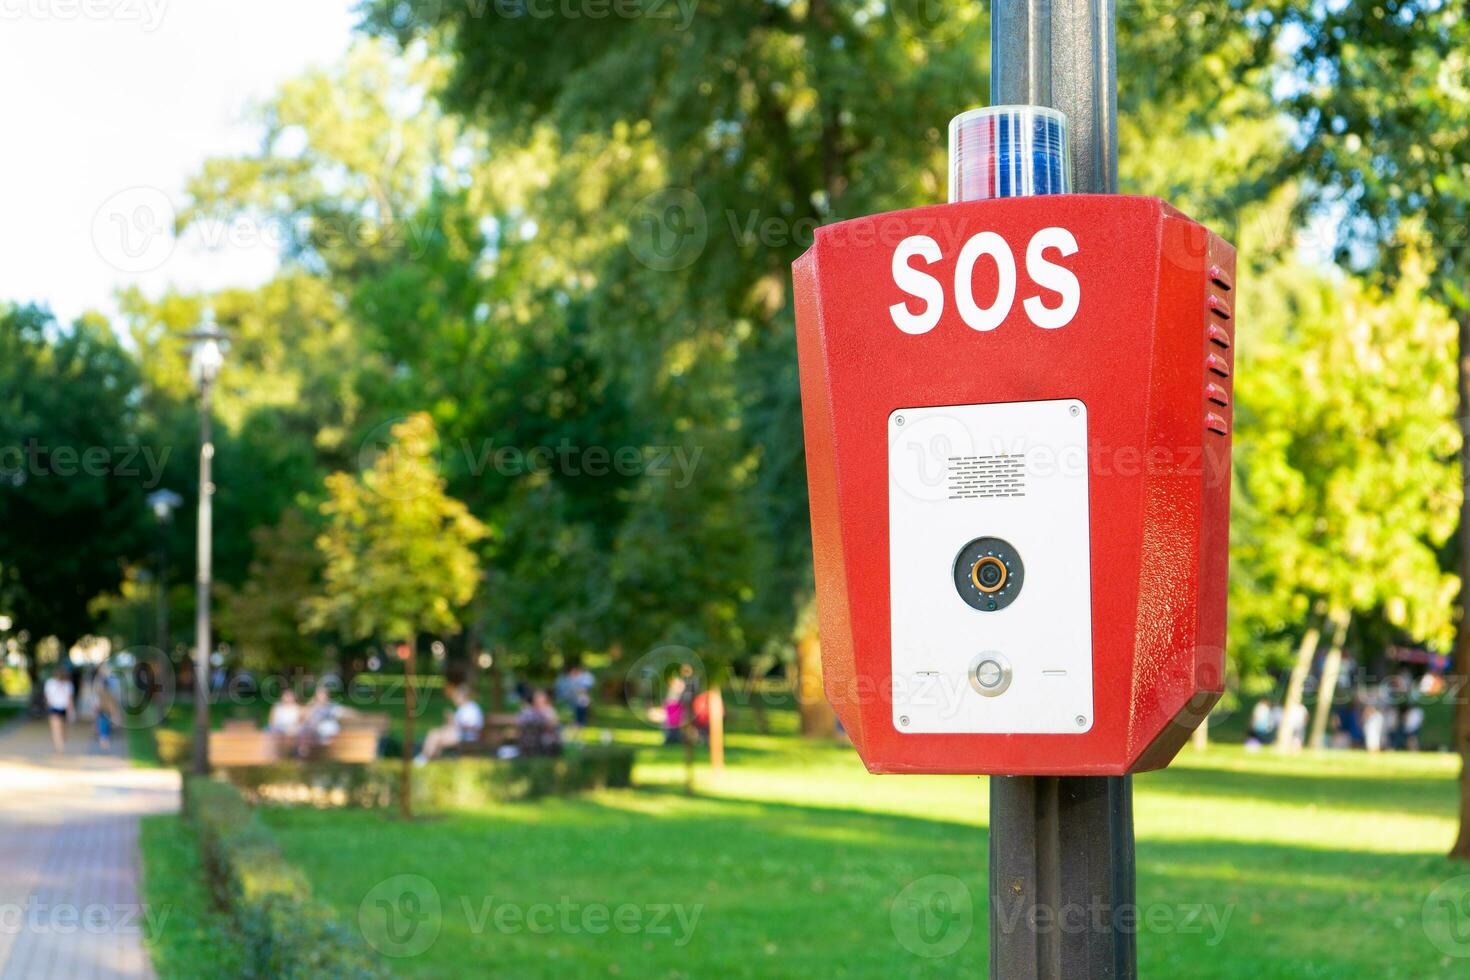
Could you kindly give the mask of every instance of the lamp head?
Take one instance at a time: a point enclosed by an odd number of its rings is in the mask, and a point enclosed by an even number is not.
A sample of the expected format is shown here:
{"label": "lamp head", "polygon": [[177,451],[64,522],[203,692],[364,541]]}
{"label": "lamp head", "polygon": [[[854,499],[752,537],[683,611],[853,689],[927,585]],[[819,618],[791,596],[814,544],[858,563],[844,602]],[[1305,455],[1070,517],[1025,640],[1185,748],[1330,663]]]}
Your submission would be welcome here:
{"label": "lamp head", "polygon": [[211,310],[206,307],[200,327],[186,336],[194,342],[190,363],[190,375],[197,388],[202,391],[213,385],[223,364],[225,335],[216,322]]}
{"label": "lamp head", "polygon": [[170,521],[174,510],[178,508],[183,502],[182,498],[175,492],[165,489],[160,489],[148,495],[147,502],[158,520],[162,523],[166,523]]}

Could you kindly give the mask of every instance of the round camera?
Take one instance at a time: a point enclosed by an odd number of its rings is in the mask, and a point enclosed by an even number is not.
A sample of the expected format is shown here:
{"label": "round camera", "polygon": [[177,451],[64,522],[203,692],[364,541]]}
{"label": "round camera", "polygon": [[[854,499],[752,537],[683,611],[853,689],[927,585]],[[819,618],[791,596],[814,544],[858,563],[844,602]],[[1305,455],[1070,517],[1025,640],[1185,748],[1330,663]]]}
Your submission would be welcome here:
{"label": "round camera", "polygon": [[1003,588],[1007,577],[1007,568],[1001,559],[991,556],[985,556],[976,562],[971,571],[971,581],[981,592],[989,594],[996,592]]}
{"label": "round camera", "polygon": [[971,541],[961,549],[955,560],[953,572],[955,585],[962,599],[973,608],[986,612],[997,611],[1014,602],[1023,587],[1024,566],[1017,550],[1007,541],[994,537],[980,537]]}

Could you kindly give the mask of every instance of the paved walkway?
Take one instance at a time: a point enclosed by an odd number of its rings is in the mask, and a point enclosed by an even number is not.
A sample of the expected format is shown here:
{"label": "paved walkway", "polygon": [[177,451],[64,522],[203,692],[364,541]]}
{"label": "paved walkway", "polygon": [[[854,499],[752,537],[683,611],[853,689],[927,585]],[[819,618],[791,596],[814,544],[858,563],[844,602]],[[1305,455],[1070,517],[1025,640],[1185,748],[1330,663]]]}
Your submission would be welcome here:
{"label": "paved walkway", "polygon": [[160,926],[166,910],[145,909],[139,898],[138,818],[144,814],[177,810],[179,777],[172,771],[131,768],[124,754],[125,738],[114,738],[112,754],[100,753],[87,725],[71,726],[65,756],[54,755],[44,722],[27,722],[0,729],[0,978],[147,978],[153,975],[142,939]]}

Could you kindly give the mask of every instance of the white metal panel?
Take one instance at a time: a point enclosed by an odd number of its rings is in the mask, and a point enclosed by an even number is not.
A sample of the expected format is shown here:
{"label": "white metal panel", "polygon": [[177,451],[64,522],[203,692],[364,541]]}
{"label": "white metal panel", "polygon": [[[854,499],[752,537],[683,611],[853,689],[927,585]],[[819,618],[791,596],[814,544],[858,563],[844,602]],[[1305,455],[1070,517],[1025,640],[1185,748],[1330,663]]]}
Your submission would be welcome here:
{"label": "white metal panel", "polygon": [[[1080,733],[1093,723],[1093,672],[1091,635],[1087,407],[1077,399],[900,409],[889,417],[890,587],[894,726],[903,733]],[[1010,604],[992,611],[973,608],[961,598],[954,581],[956,557],[967,544],[980,537],[1000,538],[1015,548],[1025,569],[1022,587]],[[984,694],[971,674],[989,653],[1009,671],[1002,693]]]}

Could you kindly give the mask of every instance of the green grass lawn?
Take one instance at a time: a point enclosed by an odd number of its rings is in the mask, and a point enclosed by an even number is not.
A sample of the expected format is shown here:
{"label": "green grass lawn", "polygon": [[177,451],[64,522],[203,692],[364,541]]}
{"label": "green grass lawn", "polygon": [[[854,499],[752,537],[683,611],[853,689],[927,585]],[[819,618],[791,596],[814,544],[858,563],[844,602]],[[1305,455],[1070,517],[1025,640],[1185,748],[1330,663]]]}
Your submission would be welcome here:
{"label": "green grass lawn", "polygon": [[[619,741],[643,745],[638,789],[437,815],[406,826],[375,812],[272,809],[263,817],[324,899],[391,953],[404,938],[427,948],[385,960],[395,975],[429,977],[765,977],[769,976],[918,977],[984,974],[987,951],[985,779],[958,777],[874,777],[865,772],[850,748],[808,744],[793,738],[794,712],[774,705],[762,736],[749,709],[736,709],[724,774],[698,769],[696,797],[684,796],[682,752],[658,747],[659,733],[624,710],[603,709],[595,720]],[[1443,859],[1454,832],[1456,759],[1432,754],[1317,753],[1288,758],[1217,744],[1201,755],[1187,748],[1171,769],[1136,779],[1140,967],[1144,976],[1429,978],[1470,975],[1470,959],[1450,957],[1428,941],[1423,926],[1427,897],[1440,884],[1470,871]],[[172,818],[156,818],[144,828],[149,900],[200,910],[202,903]],[[190,912],[179,932],[167,929],[155,954],[163,977],[197,976],[197,964],[232,955],[199,939],[214,919]],[[399,931],[384,932],[384,910],[404,909]]]}
{"label": "green grass lawn", "polygon": [[[753,977],[780,976],[907,977],[983,975],[986,958],[986,781],[970,777],[870,777],[847,748],[806,746],[787,736],[734,735],[725,774],[700,770],[695,798],[678,792],[683,773],[677,751],[653,749],[639,772],[643,787],[577,799],[499,806],[401,824],[378,813],[276,809],[264,814],[288,855],[306,869],[318,893],[383,943],[382,908],[425,910],[428,919],[403,918],[390,941],[433,942],[414,955],[388,960],[395,975],[430,977]],[[1425,897],[1440,883],[1466,871],[1441,858],[1454,832],[1454,761],[1442,756],[1335,754],[1282,758],[1220,746],[1135,781],[1139,899],[1147,918],[1138,944],[1145,977],[1464,977],[1470,960],[1449,958],[1427,941],[1421,926]],[[940,938],[932,945],[915,931],[914,902],[924,909],[949,909],[950,919],[926,919]]]}

